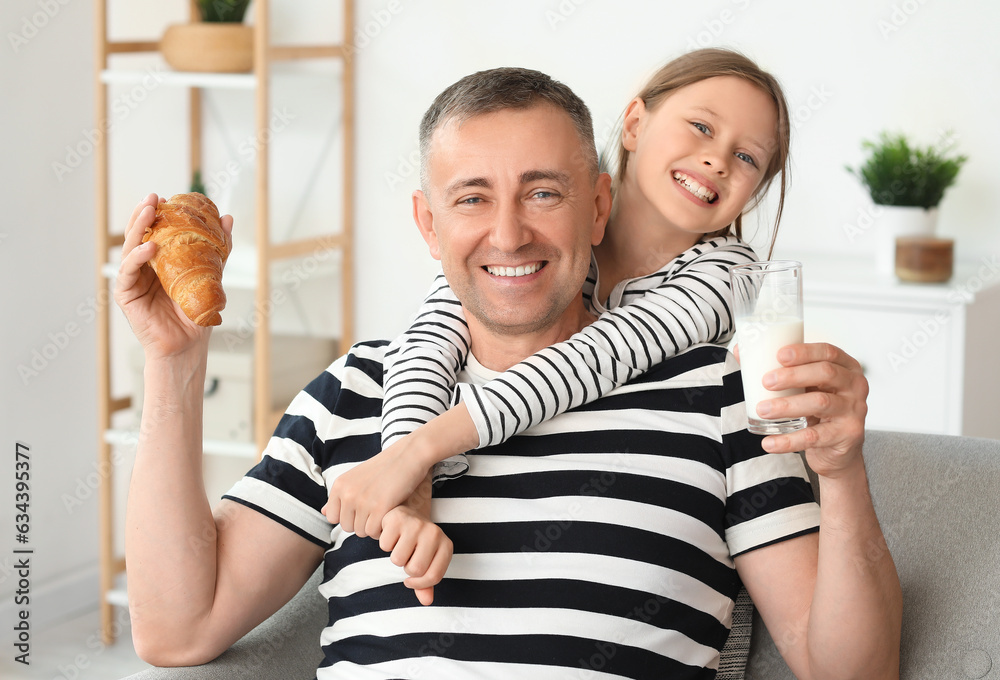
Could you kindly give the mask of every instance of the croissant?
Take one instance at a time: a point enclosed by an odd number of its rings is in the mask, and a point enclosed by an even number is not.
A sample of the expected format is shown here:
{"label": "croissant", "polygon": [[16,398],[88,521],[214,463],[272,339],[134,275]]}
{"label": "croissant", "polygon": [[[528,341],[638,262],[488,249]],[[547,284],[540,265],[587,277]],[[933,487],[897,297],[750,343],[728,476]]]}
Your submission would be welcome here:
{"label": "croissant", "polygon": [[226,296],[222,286],[222,270],[232,248],[231,238],[222,228],[218,209],[212,201],[200,193],[176,194],[157,207],[154,221],[145,231],[142,242],[152,241],[157,244],[157,250],[149,263],[169,297],[177,303],[188,318],[200,326],[215,326],[221,324],[221,313],[226,303]]}

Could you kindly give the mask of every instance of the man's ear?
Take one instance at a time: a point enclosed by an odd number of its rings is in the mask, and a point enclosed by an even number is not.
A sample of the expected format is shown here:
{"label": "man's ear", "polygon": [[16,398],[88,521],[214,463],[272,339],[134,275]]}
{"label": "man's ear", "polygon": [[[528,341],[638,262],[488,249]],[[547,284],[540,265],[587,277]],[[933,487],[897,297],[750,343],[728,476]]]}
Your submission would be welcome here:
{"label": "man's ear", "polygon": [[646,110],[644,101],[640,98],[636,96],[629,104],[624,115],[622,131],[622,144],[627,151],[635,152],[637,144],[637,139],[641,122],[645,116]]}
{"label": "man's ear", "polygon": [[427,244],[432,257],[437,260],[441,259],[439,243],[433,222],[433,215],[427,198],[421,190],[417,190],[412,193],[413,217],[415,222],[423,238]]}
{"label": "man's ear", "polygon": [[606,226],[610,216],[612,204],[611,190],[612,178],[608,173],[600,173],[595,186],[595,218],[592,230],[591,244],[594,246],[598,245],[603,239]]}

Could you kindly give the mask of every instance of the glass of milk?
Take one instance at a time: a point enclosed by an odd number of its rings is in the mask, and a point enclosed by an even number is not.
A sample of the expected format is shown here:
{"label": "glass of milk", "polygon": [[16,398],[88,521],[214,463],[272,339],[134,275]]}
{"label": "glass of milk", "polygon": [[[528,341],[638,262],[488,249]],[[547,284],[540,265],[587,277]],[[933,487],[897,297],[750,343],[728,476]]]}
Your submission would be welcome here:
{"label": "glass of milk", "polygon": [[807,427],[805,417],[787,419],[767,420],[757,415],[757,405],[760,401],[802,393],[801,389],[771,391],[764,388],[762,382],[763,374],[780,367],[776,354],[785,345],[803,343],[802,266],[800,262],[775,260],[729,267],[733,290],[736,333],[748,421],[748,429],[751,433],[768,435],[789,433]]}

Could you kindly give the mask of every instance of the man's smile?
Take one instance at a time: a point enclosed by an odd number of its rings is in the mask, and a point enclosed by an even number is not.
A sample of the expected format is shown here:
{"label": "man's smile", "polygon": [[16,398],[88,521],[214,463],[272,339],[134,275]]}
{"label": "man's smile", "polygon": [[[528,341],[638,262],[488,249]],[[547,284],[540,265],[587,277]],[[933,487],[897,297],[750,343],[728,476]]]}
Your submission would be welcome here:
{"label": "man's smile", "polygon": [[546,261],[539,261],[516,266],[486,265],[483,267],[489,274],[499,277],[520,277],[530,275],[536,273],[546,265]]}

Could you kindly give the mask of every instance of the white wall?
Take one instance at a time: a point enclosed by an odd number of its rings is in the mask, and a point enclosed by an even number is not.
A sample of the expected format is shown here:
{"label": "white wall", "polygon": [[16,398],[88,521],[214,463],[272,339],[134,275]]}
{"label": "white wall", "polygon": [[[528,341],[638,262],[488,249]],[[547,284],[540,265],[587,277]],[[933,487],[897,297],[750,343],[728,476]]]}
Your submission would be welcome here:
{"label": "white wall", "polygon": [[[357,333],[362,337],[396,334],[416,307],[434,268],[409,217],[409,192],[415,185],[414,174],[397,183],[393,177],[416,149],[416,129],[423,111],[440,90],[467,73],[503,64],[537,68],[567,83],[591,106],[599,141],[647,76],[667,60],[695,46],[730,46],[744,51],[781,80],[794,115],[792,183],[779,236],[778,249],[867,253],[873,246],[871,232],[850,241],[844,225],[856,226],[870,201],[844,166],[861,160],[860,141],[886,129],[905,132],[928,144],[944,130],[954,130],[958,148],[971,158],[941,205],[940,232],[956,239],[959,257],[975,258],[1000,251],[1000,167],[993,160],[1000,148],[995,116],[1000,107],[1000,45],[994,33],[1000,22],[1000,6],[975,0],[941,3],[912,0],[849,0],[837,3],[742,0],[712,0],[696,3],[583,0],[519,0],[490,3],[400,0],[401,9],[384,29],[372,23],[389,4],[387,0],[365,0],[359,6],[358,26],[375,34],[359,57],[358,223],[358,285],[362,299],[380,302],[359,305]],[[763,211],[763,229],[773,221],[773,211]]]}
{"label": "white wall", "polygon": [[[468,72],[500,65],[522,65],[545,71],[573,87],[591,106],[602,139],[626,102],[656,66],[694,45],[726,45],[742,49],[781,78],[795,114],[793,182],[779,241],[779,248],[850,252],[870,250],[870,239],[849,240],[843,226],[856,224],[868,200],[843,167],[860,159],[859,141],[889,127],[930,142],[944,129],[954,129],[960,149],[972,157],[941,207],[941,232],[956,238],[960,256],[972,259],[1000,251],[1000,164],[996,113],[1000,108],[1000,7],[988,2],[898,0],[803,3],[790,0],[710,0],[699,3],[593,0],[511,0],[484,2],[449,0],[359,0],[356,27],[361,48],[357,56],[357,337],[386,337],[401,331],[436,271],[410,219],[410,192],[416,185],[416,130],[421,115],[438,91]],[[96,600],[97,504],[93,495],[68,511],[66,496],[85,496],[96,460],[94,334],[89,303],[95,294],[92,270],[94,173],[88,156],[72,172],[58,176],[53,168],[94,129],[92,67],[92,3],[85,0],[11,0],[0,5],[0,135],[5,158],[0,185],[0,287],[5,320],[0,331],[4,359],[0,411],[3,454],[0,477],[0,624],[4,624],[15,583],[9,569],[13,547],[13,447],[18,439],[33,447],[32,494],[33,592],[65,596],[59,584],[75,584],[82,600]],[[129,113],[132,142],[119,147],[113,210],[119,224],[143,193],[183,191],[182,161],[173,156],[184,105],[159,90]],[[132,11],[115,24],[119,32],[156,35],[162,20],[183,16],[183,1],[118,4]],[[295,25],[335,26],[335,16],[322,0],[275,1],[283,13],[277,30],[291,33]],[[227,207],[242,226],[251,224],[246,198],[236,195]],[[51,355],[37,374],[23,378],[19,367],[30,367],[36,351]],[[226,114],[242,104],[221,94],[213,100]],[[275,174],[301,169],[302,159],[290,158]],[[336,200],[324,195],[319,208],[336,212]],[[59,8],[50,18],[37,19],[44,6]],[[9,36],[31,33],[25,45]],[[298,103],[305,117],[310,99]]]}
{"label": "white wall", "polygon": [[64,158],[66,145],[76,145],[93,125],[91,53],[93,20],[89,2],[52,2],[47,15],[37,3],[19,0],[0,5],[0,142],[4,158],[0,175],[0,303],[4,320],[0,327],[0,348],[4,356],[0,402],[0,527],[0,618],[5,662],[11,658],[13,594],[21,577],[10,569],[15,562],[14,505],[15,441],[31,446],[30,522],[32,623],[39,625],[52,614],[39,611],[39,601],[47,595],[71,608],[80,604],[76,596],[81,582],[91,587],[82,595],[92,601],[96,581],[97,505],[95,493],[69,511],[60,498],[86,482],[96,465],[95,346],[93,323],[93,170],[87,159],[59,180],[50,166],[54,160]]}

